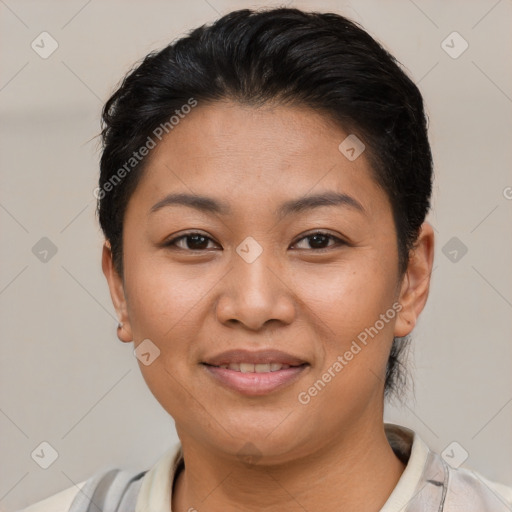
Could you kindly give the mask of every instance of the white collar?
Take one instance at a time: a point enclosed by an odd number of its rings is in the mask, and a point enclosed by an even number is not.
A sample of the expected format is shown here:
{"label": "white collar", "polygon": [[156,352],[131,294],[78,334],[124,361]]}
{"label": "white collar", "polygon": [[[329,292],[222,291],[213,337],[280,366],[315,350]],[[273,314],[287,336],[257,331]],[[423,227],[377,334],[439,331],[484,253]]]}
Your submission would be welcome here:
{"label": "white collar", "polygon": [[[384,423],[386,435],[393,449],[401,458],[406,460],[406,467],[397,484],[380,512],[396,512],[403,510],[405,506],[412,498],[423,473],[429,452],[429,448],[417,433],[405,427],[388,423]],[[171,486],[173,482],[176,470],[183,460],[180,442],[170,448],[144,476],[137,500],[135,512],[148,512],[158,510],[163,510],[171,512]]]}
{"label": "white collar", "polygon": [[404,454],[406,459],[409,452],[405,469],[395,487],[380,512],[395,512],[405,510],[406,505],[410,502],[420,481],[423,474],[430,450],[426,444],[417,433],[405,427],[388,423],[384,423],[385,427],[386,435],[394,451]]}

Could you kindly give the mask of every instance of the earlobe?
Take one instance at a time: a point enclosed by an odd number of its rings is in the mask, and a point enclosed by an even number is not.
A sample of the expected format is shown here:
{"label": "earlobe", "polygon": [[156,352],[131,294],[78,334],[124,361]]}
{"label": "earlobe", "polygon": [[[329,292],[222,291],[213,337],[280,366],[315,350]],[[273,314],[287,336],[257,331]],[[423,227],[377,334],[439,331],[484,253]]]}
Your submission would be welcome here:
{"label": "earlobe", "polygon": [[432,227],[426,222],[422,224],[419,236],[410,256],[407,269],[402,282],[399,299],[402,308],[397,317],[394,335],[398,337],[403,337],[410,333],[416,324],[418,318],[426,303],[429,292],[434,252],[434,235]]}
{"label": "earlobe", "polygon": [[102,269],[107,281],[109,287],[111,298],[119,320],[119,324],[117,330],[117,335],[120,341],[127,342],[133,341],[133,337],[129,320],[123,282],[114,266],[111,248],[108,240],[103,244],[102,257]]}

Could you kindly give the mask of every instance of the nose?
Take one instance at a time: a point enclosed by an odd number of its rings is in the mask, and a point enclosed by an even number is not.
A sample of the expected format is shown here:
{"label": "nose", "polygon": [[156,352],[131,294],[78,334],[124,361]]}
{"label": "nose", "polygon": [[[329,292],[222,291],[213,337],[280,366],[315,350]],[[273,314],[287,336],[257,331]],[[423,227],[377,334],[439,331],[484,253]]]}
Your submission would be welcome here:
{"label": "nose", "polygon": [[275,259],[266,256],[271,254],[271,250],[264,250],[258,258],[251,262],[246,261],[235,252],[233,256],[233,265],[230,272],[223,278],[222,291],[216,305],[217,320],[222,323],[241,324],[251,330],[259,330],[267,324],[277,323],[290,324],[293,320],[296,313],[295,302],[293,298],[293,284],[287,281],[285,272],[276,263]]}

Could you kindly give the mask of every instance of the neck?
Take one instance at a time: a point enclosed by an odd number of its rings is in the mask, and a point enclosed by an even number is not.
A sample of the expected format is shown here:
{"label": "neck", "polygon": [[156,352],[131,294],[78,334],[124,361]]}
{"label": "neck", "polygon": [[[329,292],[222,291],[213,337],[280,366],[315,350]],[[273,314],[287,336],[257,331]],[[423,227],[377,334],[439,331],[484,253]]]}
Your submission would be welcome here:
{"label": "neck", "polygon": [[356,430],[357,434],[344,432],[342,437],[310,455],[279,465],[247,465],[236,460],[226,459],[182,439],[182,443],[186,467],[177,478],[172,498],[172,512],[198,511],[229,512],[243,510],[250,512],[263,510],[267,512],[317,510],[332,512],[343,510],[357,510],[361,512],[379,512],[396,485],[405,467],[393,452],[385,435],[384,426],[381,422],[366,431]]}

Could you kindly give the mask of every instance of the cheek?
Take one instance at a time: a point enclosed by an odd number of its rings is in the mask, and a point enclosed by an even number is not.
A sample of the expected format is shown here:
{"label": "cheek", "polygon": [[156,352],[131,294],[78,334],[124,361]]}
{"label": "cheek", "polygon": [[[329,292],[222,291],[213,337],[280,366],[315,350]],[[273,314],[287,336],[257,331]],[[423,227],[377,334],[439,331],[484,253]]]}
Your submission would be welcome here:
{"label": "cheek", "polygon": [[330,326],[331,334],[343,343],[357,335],[366,328],[372,325],[392,306],[395,296],[395,277],[388,267],[384,268],[381,260],[371,257],[356,257],[352,261],[348,261],[338,266],[334,265],[327,268],[308,269],[307,278],[294,281],[301,284],[298,293],[303,301],[325,325]]}
{"label": "cheek", "polygon": [[331,274],[330,279],[318,280],[324,284],[320,287],[308,287],[304,289],[305,299],[312,310],[312,317],[319,317],[323,326],[328,326],[326,339],[318,340],[325,347],[325,352],[311,376],[305,381],[297,400],[308,414],[301,427],[305,432],[319,424],[337,427],[342,417],[345,421],[362,416],[369,403],[373,403],[384,382],[386,365],[393,336],[393,326],[396,316],[394,307],[394,283],[391,272],[382,272],[377,265],[368,264]]}
{"label": "cheek", "polygon": [[176,339],[181,338],[174,334],[189,326],[200,311],[199,305],[214,285],[215,280],[197,266],[193,270],[180,268],[170,264],[162,264],[141,256],[131,265],[127,265],[126,279],[128,295],[128,304],[131,326],[136,340],[151,336],[163,343],[172,339],[174,344]]}
{"label": "cheek", "polygon": [[139,255],[126,265],[126,283],[128,295],[128,310],[135,348],[144,340],[148,339],[160,350],[158,355],[148,366],[138,361],[140,371],[148,387],[156,399],[168,413],[179,418],[182,411],[192,411],[197,405],[184,384],[190,381],[190,366],[185,362],[192,359],[191,347],[200,330],[202,321],[197,317],[201,312],[201,301],[213,285],[207,277],[192,279],[190,275],[181,270],[174,269],[170,264],[157,264],[152,258]]}

